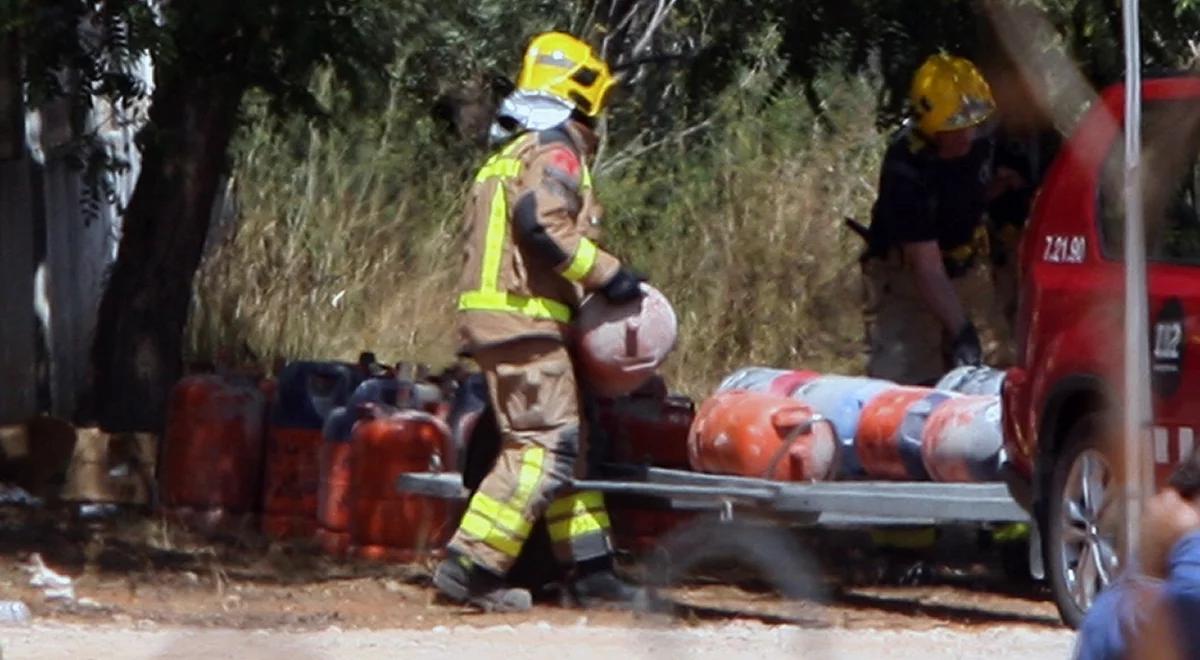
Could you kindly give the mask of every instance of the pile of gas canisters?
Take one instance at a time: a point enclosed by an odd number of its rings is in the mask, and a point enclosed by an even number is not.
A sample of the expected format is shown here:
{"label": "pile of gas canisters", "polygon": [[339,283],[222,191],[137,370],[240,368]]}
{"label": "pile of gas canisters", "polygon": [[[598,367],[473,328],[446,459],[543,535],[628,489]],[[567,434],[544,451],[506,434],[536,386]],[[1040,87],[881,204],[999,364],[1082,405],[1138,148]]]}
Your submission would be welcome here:
{"label": "pile of gas canisters", "polygon": [[310,538],[318,542],[329,554],[403,560],[442,547],[456,521],[453,502],[398,493],[394,488],[395,477],[405,472],[454,469],[457,458],[447,420],[446,392],[421,375],[373,365],[312,361],[290,363],[273,379],[257,379],[234,375],[203,374],[184,377],[172,391],[160,475],[160,503],[166,514],[187,524],[206,529],[253,525],[269,536],[282,539]]}
{"label": "pile of gas canisters", "polygon": [[985,367],[961,367],[950,372],[933,387],[902,386],[883,380],[748,366],[727,377],[698,411],[688,438],[689,466],[698,471],[794,481],[845,479],[867,479],[960,482],[998,481],[1004,458],[1001,421],[1001,391],[1005,372]]}
{"label": "pile of gas canisters", "polygon": [[[465,471],[470,444],[497,432],[482,377],[438,377],[352,363],[307,361],[288,363],[276,377],[265,379],[229,374],[197,374],[182,379],[173,390],[164,441],[159,501],[167,516],[202,531],[254,528],[275,539],[310,539],[330,555],[389,561],[408,561],[441,551],[461,516],[464,502],[396,491],[396,479],[404,473]],[[687,443],[695,408],[688,398],[669,395],[665,383],[657,376],[633,394],[594,401],[593,444],[607,454],[599,459],[688,470]],[[690,516],[643,498],[613,497],[607,502],[614,513],[614,543],[635,553],[652,547],[658,537]]]}

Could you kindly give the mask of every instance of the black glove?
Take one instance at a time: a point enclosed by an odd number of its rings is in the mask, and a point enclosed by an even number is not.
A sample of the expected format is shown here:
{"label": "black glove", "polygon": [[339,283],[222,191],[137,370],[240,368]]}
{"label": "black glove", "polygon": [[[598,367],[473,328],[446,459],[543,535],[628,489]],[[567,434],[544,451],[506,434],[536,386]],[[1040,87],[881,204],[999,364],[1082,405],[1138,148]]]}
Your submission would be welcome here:
{"label": "black glove", "polygon": [[967,321],[953,339],[951,348],[954,367],[967,366],[979,366],[982,362],[982,351],[980,341],[976,330],[971,322]]}
{"label": "black glove", "polygon": [[610,280],[600,289],[600,293],[610,302],[617,305],[631,302],[641,298],[643,293],[639,285],[645,278],[622,266]]}

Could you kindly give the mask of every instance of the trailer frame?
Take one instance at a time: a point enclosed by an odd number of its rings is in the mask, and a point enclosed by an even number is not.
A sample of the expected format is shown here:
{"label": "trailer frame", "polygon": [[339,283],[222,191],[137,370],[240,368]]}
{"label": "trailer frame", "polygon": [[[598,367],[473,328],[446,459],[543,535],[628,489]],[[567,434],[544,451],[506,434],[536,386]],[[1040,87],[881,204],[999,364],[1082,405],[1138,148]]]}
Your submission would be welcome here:
{"label": "trailer frame", "polygon": [[[765,513],[799,525],[847,524],[876,525],[916,524],[1007,523],[1032,522],[1031,516],[1012,498],[1005,483],[956,483],[885,481],[780,482],[759,478],[708,474],[682,470],[610,463],[596,467],[597,478],[574,480],[567,485],[579,490],[595,490],[608,494],[654,498],[672,509],[692,511],[715,511],[730,519],[741,513]],[[465,500],[469,495],[458,472],[428,472],[400,474],[395,483],[397,491],[444,499]]]}

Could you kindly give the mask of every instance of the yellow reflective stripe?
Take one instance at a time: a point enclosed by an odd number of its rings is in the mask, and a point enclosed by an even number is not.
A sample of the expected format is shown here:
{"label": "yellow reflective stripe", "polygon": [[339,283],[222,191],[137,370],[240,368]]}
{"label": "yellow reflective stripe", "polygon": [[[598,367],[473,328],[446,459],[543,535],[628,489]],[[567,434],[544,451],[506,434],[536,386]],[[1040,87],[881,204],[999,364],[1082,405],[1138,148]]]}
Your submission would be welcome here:
{"label": "yellow reflective stripe", "polygon": [[611,524],[608,514],[603,512],[597,513],[587,512],[583,515],[577,515],[570,518],[549,524],[548,531],[552,542],[557,542],[569,540],[595,533],[601,533],[611,528]]}
{"label": "yellow reflective stripe", "polygon": [[568,265],[567,269],[563,273],[564,277],[573,281],[578,281],[583,279],[591,269],[595,262],[597,251],[597,247],[593,242],[586,238],[582,238],[573,257]]}
{"label": "yellow reflective stripe", "polygon": [[551,540],[557,542],[571,539],[609,529],[612,524],[604,506],[603,494],[598,491],[583,491],[561,497],[549,506],[546,517]]}
{"label": "yellow reflective stripe", "polygon": [[521,160],[509,157],[521,144],[522,140],[516,140],[501,152],[490,158],[476,175],[475,182],[481,182],[493,178],[501,178],[496,182],[490,205],[488,223],[485,238],[485,249],[482,261],[480,290],[489,291],[497,291],[501,261],[503,254],[507,230],[507,208],[503,180],[515,177],[521,172]]}
{"label": "yellow reflective stripe", "polygon": [[487,545],[511,557],[517,557],[520,553],[524,540],[516,540],[511,538],[485,518],[476,513],[468,511],[464,516],[460,524],[460,530],[478,539]]}
{"label": "yellow reflective stripe", "polygon": [[498,500],[479,490],[473,495],[460,525],[460,529],[496,549],[514,556],[519,553],[521,546],[530,533],[533,523],[525,516],[525,510],[532,495],[543,475],[545,456],[544,447],[529,447],[522,452],[515,493],[507,502]]}
{"label": "yellow reflective stripe", "polygon": [[497,291],[501,259],[503,255],[507,226],[507,211],[504,188],[501,183],[497,183],[492,199],[485,241],[485,250],[482,261],[481,280],[481,291]]}
{"label": "yellow reflective stripe", "polygon": [[497,157],[493,157],[480,169],[475,178],[475,182],[481,182],[491,178],[497,178],[506,179],[515,177],[521,172],[521,161],[511,158]]}
{"label": "yellow reflective stripe", "polygon": [[472,497],[468,511],[477,514],[498,524],[513,537],[523,540],[529,535],[532,525],[523,514],[523,507],[517,508],[496,500],[478,490]]}
{"label": "yellow reflective stripe", "polygon": [[547,509],[547,518],[555,518],[574,513],[582,513],[589,509],[604,510],[603,494],[598,491],[582,491],[561,497],[553,502]]}
{"label": "yellow reflective stripe", "polygon": [[581,185],[580,183],[582,189],[588,189],[592,187],[592,179],[591,175],[590,170],[585,164],[582,168],[581,177]]}
{"label": "yellow reflective stripe", "polygon": [[[485,235],[484,253],[482,257],[480,285],[479,289],[462,293],[458,300],[458,311],[490,311],[514,313],[534,318],[552,320],[562,323],[570,323],[572,315],[571,307],[562,303],[548,298],[523,296],[499,290],[500,271],[507,237],[508,211],[503,180],[518,176],[521,170],[521,161],[510,156],[528,141],[519,139],[509,144],[505,149],[488,160],[475,177],[476,183],[499,177],[490,203],[488,223]],[[585,167],[583,176],[586,184],[590,185],[590,176]],[[576,259],[588,256],[577,250]],[[594,262],[594,244],[591,258]]]}
{"label": "yellow reflective stripe", "polygon": [[462,311],[476,310],[481,311],[499,311],[517,313],[532,317],[553,320],[563,323],[569,323],[573,314],[569,306],[547,298],[521,296],[506,292],[491,290],[478,290],[462,293],[459,298],[458,309]]}
{"label": "yellow reflective stripe", "polygon": [[530,497],[542,476],[544,466],[545,448],[534,446],[525,449],[522,453],[522,465],[518,477],[517,489],[511,500],[513,506],[524,509]]}
{"label": "yellow reflective stripe", "polygon": [[498,153],[489,158],[474,179],[477,183],[493,177],[508,178],[515,177],[520,173],[521,161],[510,156],[522,146],[523,141],[519,139],[514,141]]}
{"label": "yellow reflective stripe", "polygon": [[484,539],[491,533],[493,526],[490,521],[469,509],[464,515],[459,526],[461,530],[476,538]]}

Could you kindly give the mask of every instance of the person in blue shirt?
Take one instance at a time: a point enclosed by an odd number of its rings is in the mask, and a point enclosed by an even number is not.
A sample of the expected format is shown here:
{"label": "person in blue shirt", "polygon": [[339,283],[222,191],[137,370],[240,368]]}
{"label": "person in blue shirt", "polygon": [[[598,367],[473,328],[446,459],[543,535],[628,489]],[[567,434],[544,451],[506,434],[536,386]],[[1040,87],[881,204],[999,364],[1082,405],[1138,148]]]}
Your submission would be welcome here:
{"label": "person in blue shirt", "polygon": [[1076,645],[1076,656],[1079,660],[1170,659],[1200,658],[1200,452],[1194,452],[1171,476],[1170,486],[1150,499],[1143,515],[1141,549],[1143,575],[1126,575],[1098,596],[1081,626]]}

